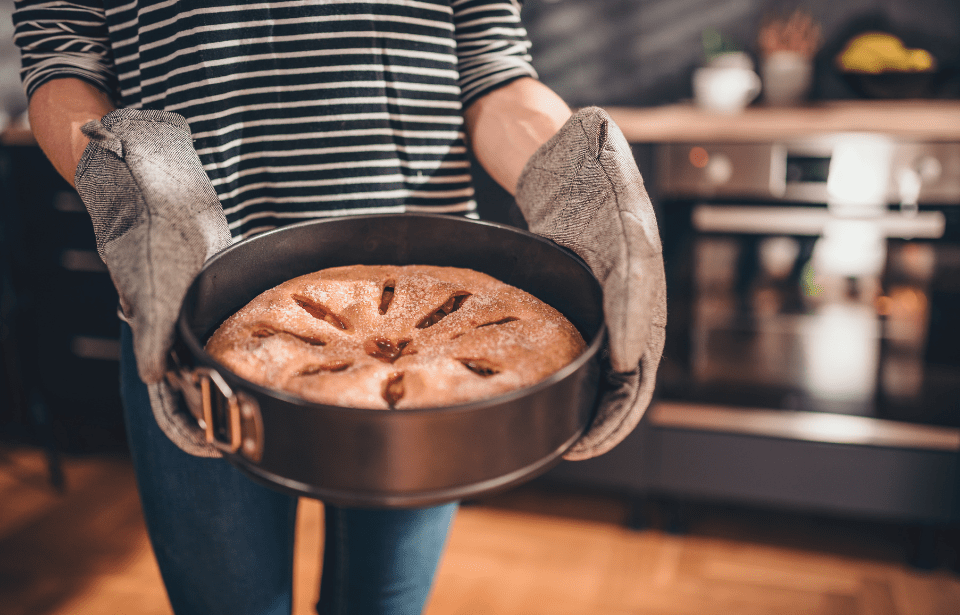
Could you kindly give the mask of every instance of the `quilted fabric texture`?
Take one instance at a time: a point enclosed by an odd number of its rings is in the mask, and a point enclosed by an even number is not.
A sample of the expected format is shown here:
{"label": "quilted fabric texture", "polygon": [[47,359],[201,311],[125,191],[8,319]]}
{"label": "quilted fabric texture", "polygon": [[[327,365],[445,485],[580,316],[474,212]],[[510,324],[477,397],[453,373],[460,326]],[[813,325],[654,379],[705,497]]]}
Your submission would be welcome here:
{"label": "quilted fabric texture", "polygon": [[196,422],[178,404],[178,396],[172,395],[164,381],[168,353],[173,341],[175,324],[185,292],[207,259],[230,244],[231,236],[222,207],[194,149],[189,126],[182,116],[166,112],[121,108],[81,128],[91,140],[78,165],[75,179],[78,192],[92,218],[99,252],[118,291],[123,312],[132,329],[139,374],[149,386],[157,422],[177,445],[189,453],[205,456],[217,456],[216,450],[205,444]]}
{"label": "quilted fabric texture", "polygon": [[529,159],[519,179],[515,198],[530,230],[576,252],[589,265],[603,287],[605,318],[609,333],[608,344],[609,362],[604,389],[596,417],[587,432],[564,457],[574,460],[594,457],[610,450],[635,428],[653,397],[658,365],[662,356],[666,318],[666,287],[661,243],[654,210],[627,140],[606,112],[592,106],[576,112],[558,132]]}

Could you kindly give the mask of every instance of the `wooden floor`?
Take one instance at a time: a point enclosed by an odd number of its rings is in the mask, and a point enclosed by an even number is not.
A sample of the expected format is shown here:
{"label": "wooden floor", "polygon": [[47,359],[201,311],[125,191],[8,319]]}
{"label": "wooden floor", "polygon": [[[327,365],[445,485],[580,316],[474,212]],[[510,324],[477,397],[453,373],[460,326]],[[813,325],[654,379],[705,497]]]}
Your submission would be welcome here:
{"label": "wooden floor", "polygon": [[[625,527],[630,510],[623,499],[607,495],[558,491],[539,484],[465,506],[457,516],[427,615],[720,615],[835,615],[957,615],[960,611],[960,576],[950,570],[918,571],[904,564],[904,543],[898,533],[881,525],[704,505],[692,512],[688,531],[679,536],[656,529],[637,531]],[[32,449],[0,447],[0,612],[4,615],[169,615],[170,611],[146,537],[130,465],[123,456],[70,458],[66,463],[66,491],[59,495],[49,486],[43,455]],[[320,504],[306,500],[299,515],[295,602],[297,615],[310,615],[317,585],[321,530]]]}

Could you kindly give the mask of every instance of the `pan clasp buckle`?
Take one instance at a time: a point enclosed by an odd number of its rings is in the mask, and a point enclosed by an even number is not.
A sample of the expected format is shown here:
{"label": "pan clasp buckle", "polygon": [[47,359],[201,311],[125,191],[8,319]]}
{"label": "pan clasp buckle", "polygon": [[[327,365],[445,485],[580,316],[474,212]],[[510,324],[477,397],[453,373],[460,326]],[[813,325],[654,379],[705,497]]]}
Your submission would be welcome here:
{"label": "pan clasp buckle", "polygon": [[225,452],[233,454],[238,452],[255,463],[261,461],[263,450],[263,430],[262,419],[258,404],[253,398],[241,392],[235,392],[217,371],[209,368],[195,368],[194,375],[200,386],[202,411],[202,418],[198,416],[198,422],[203,429],[208,443]]}

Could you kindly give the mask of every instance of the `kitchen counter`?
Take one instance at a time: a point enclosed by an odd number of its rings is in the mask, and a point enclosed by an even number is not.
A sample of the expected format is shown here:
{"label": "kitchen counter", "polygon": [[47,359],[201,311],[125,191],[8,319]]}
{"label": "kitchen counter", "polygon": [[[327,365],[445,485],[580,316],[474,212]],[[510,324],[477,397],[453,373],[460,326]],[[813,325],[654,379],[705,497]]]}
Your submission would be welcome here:
{"label": "kitchen counter", "polygon": [[0,131],[0,145],[13,146],[24,146],[33,145],[36,143],[32,133],[29,128],[15,123]]}
{"label": "kitchen counter", "polygon": [[748,107],[742,113],[727,116],[704,112],[692,104],[678,104],[645,108],[611,107],[606,109],[631,143],[711,141],[764,141],[845,132],[883,133],[901,138],[928,141],[960,141],[960,100],[910,100],[868,101],[846,100],[819,103],[801,107],[766,107],[759,105]]}

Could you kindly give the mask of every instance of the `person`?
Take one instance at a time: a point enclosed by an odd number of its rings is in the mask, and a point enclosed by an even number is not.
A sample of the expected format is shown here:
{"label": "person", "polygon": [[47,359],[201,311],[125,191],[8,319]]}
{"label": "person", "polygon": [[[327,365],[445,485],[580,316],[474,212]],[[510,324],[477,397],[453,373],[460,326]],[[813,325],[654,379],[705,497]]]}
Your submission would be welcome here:
{"label": "person", "polygon": [[[179,615],[290,613],[296,498],[252,483],[224,461],[182,411],[164,377],[175,318],[186,289],[206,259],[233,242],[294,221],[373,212],[432,212],[476,216],[468,146],[492,178],[514,194],[531,230],[572,249],[583,257],[603,284],[609,355],[604,392],[591,427],[565,456],[580,460],[608,451],[634,427],[649,402],[663,342],[665,292],[656,219],[624,137],[603,110],[592,108],[575,113],[536,77],[517,0],[389,1],[378,2],[285,0],[238,4],[227,1],[77,0],[54,3],[18,0],[13,18],[32,130],[54,167],[76,187],[91,216],[99,248],[120,296],[123,352],[121,381],[128,434],[148,531],[173,609]],[[457,503],[412,510],[355,509],[325,505],[325,538],[318,613],[420,613],[426,603]]]}

